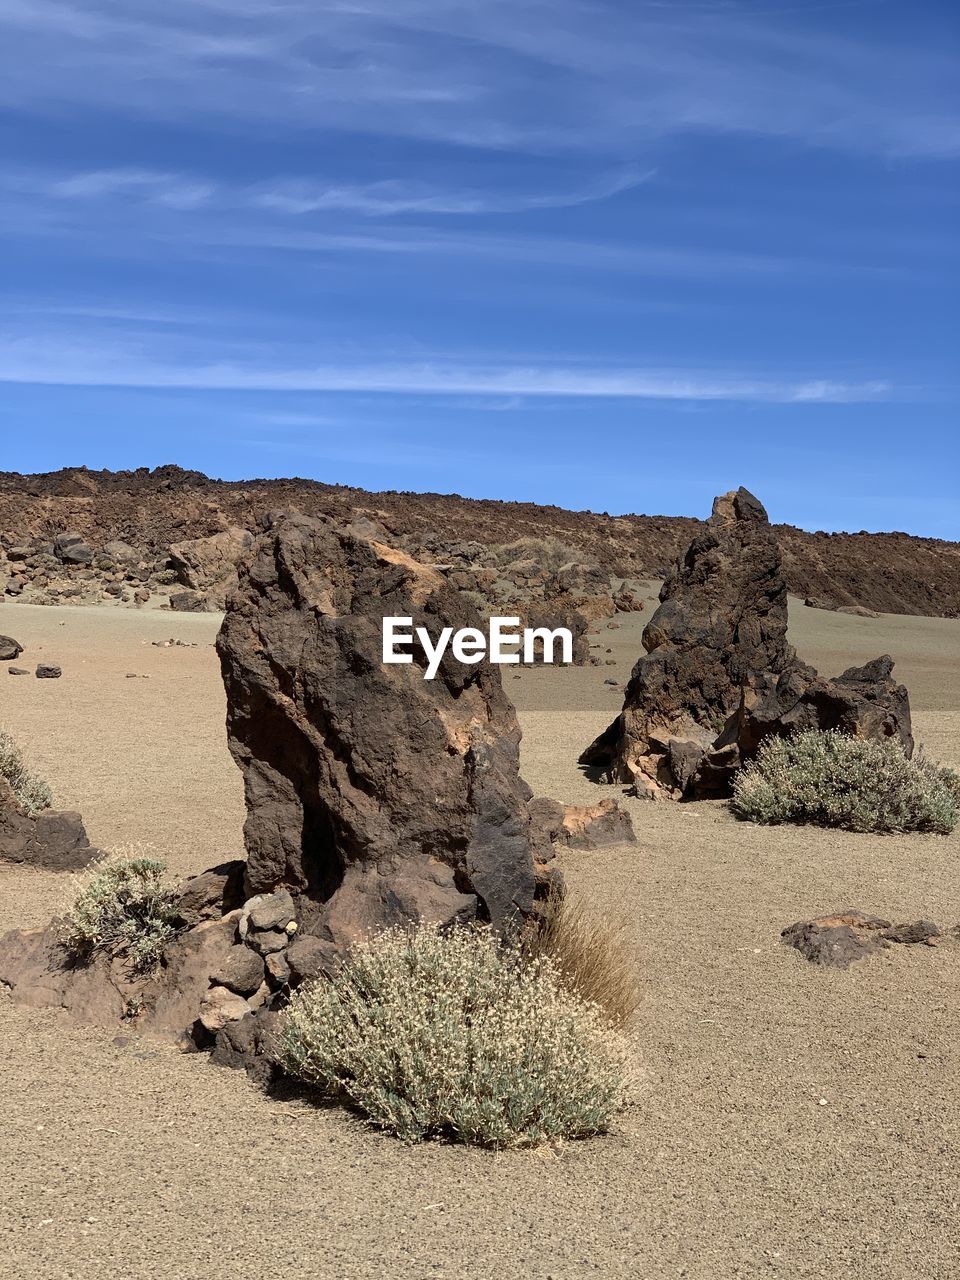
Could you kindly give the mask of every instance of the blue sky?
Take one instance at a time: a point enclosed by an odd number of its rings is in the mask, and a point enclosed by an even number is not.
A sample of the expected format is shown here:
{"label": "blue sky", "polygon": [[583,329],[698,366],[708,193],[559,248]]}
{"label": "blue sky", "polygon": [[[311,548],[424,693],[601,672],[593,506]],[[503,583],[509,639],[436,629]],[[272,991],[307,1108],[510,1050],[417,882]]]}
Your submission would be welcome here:
{"label": "blue sky", "polygon": [[0,0],[0,229],[3,233],[0,470],[179,464],[228,478],[296,474],[372,488],[431,489],[603,510],[703,514],[715,492],[744,482],[765,500],[774,518],[814,528],[898,529],[960,539],[957,334],[960,13],[953,0],[709,2],[593,0]]}

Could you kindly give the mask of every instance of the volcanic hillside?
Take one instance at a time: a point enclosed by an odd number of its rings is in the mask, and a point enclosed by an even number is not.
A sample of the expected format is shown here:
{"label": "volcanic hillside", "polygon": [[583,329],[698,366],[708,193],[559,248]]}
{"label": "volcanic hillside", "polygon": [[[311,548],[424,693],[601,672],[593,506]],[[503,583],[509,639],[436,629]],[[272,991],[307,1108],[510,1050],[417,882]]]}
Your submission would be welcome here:
{"label": "volcanic hillside", "polygon": [[[74,468],[34,475],[0,472],[0,569],[6,551],[70,532],[98,548],[121,542],[154,560],[164,558],[173,544],[211,536],[233,527],[257,530],[267,512],[287,509],[332,516],[345,523],[362,516],[374,521],[394,540],[425,560],[467,563],[495,548],[511,547],[527,562],[574,560],[626,579],[658,578],[703,524],[694,518],[578,512],[528,503],[465,499],[459,496],[388,491],[379,493],[299,479],[224,482],[170,465],[158,469],[114,472]],[[815,597],[831,606],[858,606],[884,612],[944,616],[960,616],[960,544],[899,533],[810,533],[784,524],[776,527],[791,591],[800,597]]]}

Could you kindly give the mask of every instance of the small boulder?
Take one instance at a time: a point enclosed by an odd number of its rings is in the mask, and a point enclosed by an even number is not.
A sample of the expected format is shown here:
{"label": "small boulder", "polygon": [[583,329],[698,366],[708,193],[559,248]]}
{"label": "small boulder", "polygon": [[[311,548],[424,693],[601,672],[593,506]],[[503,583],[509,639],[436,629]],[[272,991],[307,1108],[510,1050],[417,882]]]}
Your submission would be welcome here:
{"label": "small boulder", "polygon": [[53,664],[38,664],[35,673],[37,679],[57,679],[61,677],[62,673],[60,666]]}
{"label": "small boulder", "polygon": [[303,936],[296,939],[285,952],[289,975],[297,983],[322,976],[330,977],[336,973],[340,965],[342,953],[331,941],[314,936]]}
{"label": "small boulder", "polygon": [[14,638],[4,635],[0,635],[0,661],[7,661],[15,659],[23,652],[23,647]]}
{"label": "small boulder", "polygon": [[529,807],[533,821],[552,845],[561,845],[575,849],[595,849],[616,845],[637,843],[630,815],[619,808],[617,801],[611,798],[605,799],[594,805],[580,806],[562,804],[554,800],[540,797],[531,801]]}
{"label": "small boulder", "polygon": [[198,875],[189,878],[180,885],[177,891],[179,911],[185,924],[192,925],[206,919],[216,919],[240,907],[244,899],[243,881],[245,864],[241,859],[223,863]]}
{"label": "small boulder", "polygon": [[895,925],[884,931],[883,936],[886,941],[899,944],[909,945],[923,943],[930,945],[936,945],[936,941],[941,935],[941,930],[934,922],[922,919],[912,922]]}
{"label": "small boulder", "polygon": [[62,564],[88,566],[92,564],[94,557],[93,550],[78,533],[63,533],[57,535],[54,541],[54,554]]}
{"label": "small boulder", "polygon": [[211,1034],[220,1031],[226,1023],[240,1020],[252,1011],[247,1000],[224,986],[212,986],[200,1001],[199,1020]]}
{"label": "small boulder", "polygon": [[243,944],[237,944],[231,948],[224,961],[212,975],[212,980],[215,984],[226,987],[244,997],[252,995],[263,984],[265,971],[262,957]]}
{"label": "small boulder", "polygon": [[781,936],[785,944],[794,947],[810,962],[820,966],[847,969],[851,963],[869,956],[884,946],[883,931],[890,928],[890,922],[864,914],[856,908],[809,920],[798,922],[783,930]]}

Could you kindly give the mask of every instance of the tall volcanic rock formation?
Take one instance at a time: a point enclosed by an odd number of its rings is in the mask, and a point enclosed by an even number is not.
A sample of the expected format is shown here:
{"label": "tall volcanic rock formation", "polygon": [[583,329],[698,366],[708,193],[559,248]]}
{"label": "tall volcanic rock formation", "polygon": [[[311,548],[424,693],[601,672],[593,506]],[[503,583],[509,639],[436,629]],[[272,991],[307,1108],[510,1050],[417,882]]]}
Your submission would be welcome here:
{"label": "tall volcanic rock formation", "polygon": [[744,488],[717,498],[705,530],[694,538],[661,590],[661,604],[642,634],[647,654],[634,666],[620,716],[581,754],[580,763],[603,771],[611,780],[633,783],[638,794],[676,798],[725,794],[736,769],[755,752],[765,735],[834,727],[861,737],[898,736],[909,754],[913,748],[907,692],[891,678],[892,660],[886,656],[827,681],[799,659],[787,640],[787,589],[779,548],[762,504]]}
{"label": "tall volcanic rock formation", "polygon": [[370,537],[315,519],[288,514],[278,519],[240,570],[239,587],[231,597],[217,645],[227,694],[229,746],[244,775],[246,798],[247,893],[254,894],[284,886],[297,898],[300,930],[346,944],[393,920],[416,918],[444,921],[486,919],[498,926],[530,914],[548,884],[549,843],[532,823],[528,805],[531,793],[519,774],[519,726],[496,669],[485,661],[467,666],[446,655],[434,680],[424,680],[425,655],[416,644],[410,666],[382,663],[382,621],[385,616],[409,617],[436,639],[441,628],[479,625],[470,605],[440,574]]}

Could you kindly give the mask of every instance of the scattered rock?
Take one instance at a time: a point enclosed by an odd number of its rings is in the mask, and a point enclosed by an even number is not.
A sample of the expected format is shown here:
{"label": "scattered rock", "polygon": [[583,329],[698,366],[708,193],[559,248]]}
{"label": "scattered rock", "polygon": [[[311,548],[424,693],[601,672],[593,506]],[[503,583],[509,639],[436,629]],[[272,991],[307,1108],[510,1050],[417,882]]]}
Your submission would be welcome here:
{"label": "scattered rock", "polygon": [[79,813],[48,808],[35,815],[29,814],[18,802],[8,782],[0,777],[0,860],[57,871],[82,869],[99,856],[99,851],[90,845]]}
{"label": "scattered rock", "polygon": [[15,659],[23,652],[23,647],[14,638],[4,635],[0,635],[0,661],[7,661]]}
{"label": "scattered rock", "polygon": [[785,943],[797,949],[807,959],[816,965],[846,968],[852,963],[869,956],[891,943],[908,944],[925,943],[933,946],[941,931],[933,922],[926,920],[892,926],[890,921],[868,915],[854,908],[806,921],[800,921],[783,930],[781,937]]}
{"label": "scattered rock", "polygon": [[251,1007],[247,1000],[224,986],[213,986],[202,997],[199,1010],[199,1020],[209,1032],[216,1033],[228,1022],[238,1021],[251,1012]]}
{"label": "scattered rock", "polygon": [[[331,976],[335,974],[342,959],[343,951],[330,941],[316,936],[307,935],[299,937],[290,945],[285,954],[288,975],[297,983],[322,976]],[[267,962],[268,970],[274,957],[270,957]]]}
{"label": "scattered rock", "polygon": [[53,664],[39,664],[36,668],[35,674],[38,679],[57,679],[61,677],[62,673],[60,666]]}
{"label": "scattered rock", "polygon": [[264,980],[265,970],[263,958],[245,945],[237,944],[232,947],[223,963],[211,976],[213,982],[246,997],[257,991]]}
{"label": "scattered rock", "polygon": [[241,859],[223,863],[183,882],[178,889],[178,907],[184,923],[191,925],[198,923],[202,920],[218,918],[242,906],[244,898],[244,876],[245,864]]}
{"label": "scattered rock", "polygon": [[781,937],[786,944],[795,948],[808,960],[817,965],[847,968],[850,964],[871,954],[883,946],[882,931],[890,927],[890,922],[851,909],[811,920],[798,922],[783,930]]}
{"label": "scattered rock", "polygon": [[63,533],[57,535],[54,540],[54,553],[58,560],[65,564],[88,566],[92,564],[94,557],[93,550],[78,533]]}
{"label": "scattered rock", "polygon": [[9,674],[17,676],[30,674],[28,669],[14,666],[11,666],[7,668]]}
{"label": "scattered rock", "polygon": [[207,612],[211,610],[207,599],[196,591],[187,590],[171,594],[169,598],[169,606],[171,610],[182,612]]}
{"label": "scattered rock", "polygon": [[535,798],[529,805],[535,823],[539,824],[547,839],[554,845],[562,845],[575,849],[594,849],[616,845],[637,843],[630,815],[619,808],[617,801],[611,798],[589,806],[566,805],[548,798]]}
{"label": "scattered rock", "polygon": [[937,939],[941,937],[941,931],[937,925],[931,921],[922,919],[909,923],[899,924],[885,930],[883,934],[884,939],[889,942],[908,945],[923,943],[930,945],[935,945]]}

